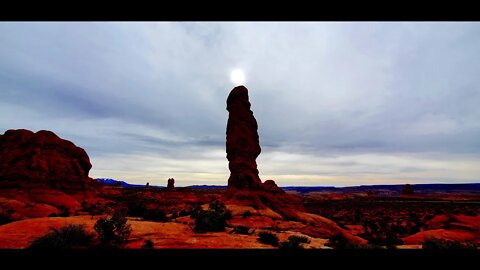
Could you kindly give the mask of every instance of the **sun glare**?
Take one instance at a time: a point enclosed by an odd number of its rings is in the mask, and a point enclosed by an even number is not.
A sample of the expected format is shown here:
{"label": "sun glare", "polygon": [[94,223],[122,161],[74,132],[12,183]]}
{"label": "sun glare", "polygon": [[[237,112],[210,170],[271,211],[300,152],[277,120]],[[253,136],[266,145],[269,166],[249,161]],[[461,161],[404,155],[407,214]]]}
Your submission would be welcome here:
{"label": "sun glare", "polygon": [[230,77],[232,82],[237,85],[241,85],[244,84],[245,80],[245,75],[243,71],[244,70],[239,69],[235,69],[230,73]]}

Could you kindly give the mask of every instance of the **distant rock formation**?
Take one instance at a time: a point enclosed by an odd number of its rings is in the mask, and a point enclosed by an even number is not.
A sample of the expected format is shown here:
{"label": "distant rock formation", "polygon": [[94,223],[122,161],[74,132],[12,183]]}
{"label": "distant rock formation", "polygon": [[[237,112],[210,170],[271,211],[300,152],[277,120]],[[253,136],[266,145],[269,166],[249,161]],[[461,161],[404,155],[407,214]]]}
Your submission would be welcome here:
{"label": "distant rock formation", "polygon": [[263,189],[271,193],[285,193],[285,191],[277,186],[277,185],[274,180],[266,180],[263,184]]}
{"label": "distant rock formation", "polygon": [[42,130],[35,133],[31,131],[23,129],[17,130],[9,130],[0,136],[0,187],[36,187],[41,186],[61,189],[84,190],[93,180],[87,175],[92,166],[88,156],[84,149],[78,147],[71,142],[60,138],[54,133],[50,131]]}
{"label": "distant rock formation", "polygon": [[173,190],[175,189],[174,185],[175,181],[173,178],[169,178],[167,184],[167,190]]}
{"label": "distant rock formation", "polygon": [[262,185],[257,167],[256,160],[261,151],[257,129],[258,129],[257,122],[250,109],[251,105],[249,101],[248,90],[245,86],[238,86],[231,91],[227,99],[227,109],[229,112],[226,134],[226,146],[227,158],[229,161],[229,169],[231,173],[228,182],[228,188],[254,190],[258,190],[262,189]]}
{"label": "distant rock formation", "polygon": [[401,192],[402,195],[413,195],[414,193],[414,191],[411,185],[410,184],[406,184],[403,188]]}

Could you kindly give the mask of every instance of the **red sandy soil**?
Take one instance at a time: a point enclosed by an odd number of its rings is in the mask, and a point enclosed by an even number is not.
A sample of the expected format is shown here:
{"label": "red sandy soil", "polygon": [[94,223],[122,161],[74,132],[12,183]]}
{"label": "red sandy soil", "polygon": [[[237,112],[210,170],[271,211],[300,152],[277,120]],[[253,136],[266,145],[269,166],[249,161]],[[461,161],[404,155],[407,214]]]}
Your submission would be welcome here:
{"label": "red sandy soil", "polygon": [[[194,233],[189,225],[178,222],[153,222],[129,219],[128,224],[132,225],[132,233],[125,248],[140,248],[144,243],[144,239],[150,239],[154,244],[154,248],[273,248],[272,246],[266,245],[257,241],[257,234],[260,230],[251,235],[243,235],[228,233],[233,229],[228,229],[224,232],[206,233]],[[94,232],[93,225],[100,216],[75,216],[71,217],[57,217],[33,218],[14,222],[0,226],[0,248],[26,248],[32,240],[47,233],[51,227],[58,228],[68,224],[85,224],[85,228],[90,232]],[[311,243],[305,245],[306,248],[330,248],[325,246],[326,239],[308,237]],[[298,232],[290,231],[283,231],[276,233],[281,241],[286,241],[290,235],[295,235],[306,236]]]}

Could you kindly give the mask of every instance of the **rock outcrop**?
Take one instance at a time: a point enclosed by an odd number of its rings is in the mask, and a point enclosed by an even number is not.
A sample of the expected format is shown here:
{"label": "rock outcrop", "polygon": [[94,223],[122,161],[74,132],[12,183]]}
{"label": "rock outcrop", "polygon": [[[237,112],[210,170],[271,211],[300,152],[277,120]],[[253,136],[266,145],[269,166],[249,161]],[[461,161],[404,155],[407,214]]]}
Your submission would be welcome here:
{"label": "rock outcrop", "polygon": [[167,184],[167,190],[173,190],[175,189],[174,185],[175,181],[173,178],[169,178]]}
{"label": "rock outcrop", "polygon": [[413,195],[414,193],[414,191],[411,185],[410,184],[406,184],[402,189],[401,194],[404,195]]}
{"label": "rock outcrop", "polygon": [[227,99],[227,109],[229,112],[226,134],[226,146],[227,158],[229,162],[229,169],[231,173],[228,182],[228,189],[258,190],[262,190],[262,183],[259,177],[259,173],[257,168],[256,159],[261,151],[257,129],[258,125],[253,113],[250,109],[251,105],[249,101],[248,91],[246,87],[242,86],[238,86],[231,91]]}
{"label": "rock outcrop", "polygon": [[31,131],[23,129],[17,130],[9,130],[0,136],[0,187],[44,187],[61,189],[84,190],[93,180],[87,175],[92,166],[88,156],[84,149],[78,147],[71,142],[60,138],[51,131],[41,130],[35,133]]}

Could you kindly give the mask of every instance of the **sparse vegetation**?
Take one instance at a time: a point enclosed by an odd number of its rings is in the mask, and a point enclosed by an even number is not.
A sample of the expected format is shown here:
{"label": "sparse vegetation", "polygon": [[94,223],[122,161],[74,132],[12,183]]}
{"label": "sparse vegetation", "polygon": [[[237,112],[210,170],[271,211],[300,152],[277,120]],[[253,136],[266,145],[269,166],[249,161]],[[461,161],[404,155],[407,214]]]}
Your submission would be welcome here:
{"label": "sparse vegetation", "polygon": [[227,224],[227,220],[231,218],[231,210],[226,209],[225,205],[217,201],[209,204],[209,210],[204,210],[200,208],[195,209],[191,215],[191,216],[195,221],[193,230],[198,233],[211,232],[217,232],[224,231]]}
{"label": "sparse vegetation", "polygon": [[329,238],[329,243],[328,241],[327,245],[335,249],[356,249],[360,248],[359,246],[351,243],[345,236],[339,234]]}
{"label": "sparse vegetation", "polygon": [[156,209],[147,209],[147,210],[143,217],[144,220],[160,222],[164,222],[168,221],[168,219],[164,211],[158,208]]}
{"label": "sparse vegetation", "polygon": [[251,234],[250,230],[251,229],[246,226],[235,226],[233,231],[232,232],[232,233],[239,234],[249,235]]}
{"label": "sparse vegetation", "polygon": [[462,214],[474,216],[480,214],[478,206],[475,202],[470,203],[466,202],[459,203],[451,202],[445,202],[441,203],[424,201],[385,197],[377,198],[360,198],[336,200],[322,200],[310,197],[306,199],[305,206],[308,212],[320,215],[335,221],[341,228],[347,228],[344,226],[355,224],[363,226],[364,232],[357,235],[367,240],[372,246],[384,246],[391,248],[403,244],[402,238],[409,236],[424,230],[428,230],[428,222],[437,215],[448,214]]}
{"label": "sparse vegetation", "polygon": [[178,216],[179,214],[179,217],[188,216],[189,214],[190,213],[183,209],[179,212]]}
{"label": "sparse vegetation", "polygon": [[284,249],[300,249],[304,248],[303,244],[308,243],[311,241],[306,237],[302,236],[298,236],[292,235],[293,236],[289,236],[288,241],[281,242],[279,245],[279,248]]}
{"label": "sparse vegetation", "polygon": [[252,216],[252,213],[248,210],[244,212],[242,216],[244,218],[246,218]]}
{"label": "sparse vegetation", "polygon": [[428,238],[430,239],[425,239],[425,241],[423,245],[422,244],[422,249],[436,249],[434,250],[443,249],[476,249],[480,248],[480,244],[474,243],[462,243],[457,241],[440,239],[438,238]]}
{"label": "sparse vegetation", "polygon": [[130,235],[131,231],[131,225],[127,224],[127,220],[125,216],[125,212],[121,210],[116,210],[112,216],[108,217],[102,217],[95,223],[94,228],[98,234],[102,247],[111,247],[115,248],[118,247],[122,247],[126,244],[127,240]]}
{"label": "sparse vegetation", "polygon": [[135,200],[136,201],[132,201],[128,202],[127,207],[128,210],[127,211],[126,215],[132,217],[144,217],[147,212],[147,208],[145,203],[143,201],[139,201]]}
{"label": "sparse vegetation", "polygon": [[263,232],[258,233],[259,238],[258,236],[257,240],[261,243],[269,245],[276,247],[279,245],[279,239],[276,234],[269,232],[265,231],[261,231]]}
{"label": "sparse vegetation", "polygon": [[6,224],[14,221],[13,217],[12,219],[12,215],[14,212],[14,210],[10,209],[0,209],[0,225]]}
{"label": "sparse vegetation", "polygon": [[144,219],[144,220],[162,222],[168,221],[168,219],[165,212],[159,208],[151,209],[149,209],[144,201],[132,201],[127,204],[127,216],[136,217],[140,217]]}
{"label": "sparse vegetation", "polygon": [[143,249],[153,249],[154,247],[154,245],[153,241],[149,239],[145,239],[144,242],[144,244],[142,246]]}
{"label": "sparse vegetation", "polygon": [[89,248],[93,246],[94,234],[91,234],[85,231],[84,225],[76,224],[69,224],[59,229],[53,228],[50,229],[50,232],[36,239],[30,244],[29,248],[57,249]]}

